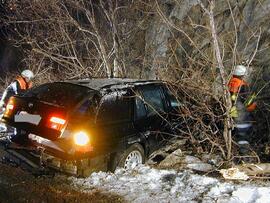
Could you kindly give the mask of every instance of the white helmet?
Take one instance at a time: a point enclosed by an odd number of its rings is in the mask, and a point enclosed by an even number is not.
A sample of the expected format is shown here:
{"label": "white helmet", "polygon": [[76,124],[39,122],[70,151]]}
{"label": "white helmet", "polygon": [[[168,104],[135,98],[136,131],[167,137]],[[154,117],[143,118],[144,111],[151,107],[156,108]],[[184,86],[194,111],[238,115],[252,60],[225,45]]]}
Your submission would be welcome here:
{"label": "white helmet", "polygon": [[23,70],[21,74],[22,77],[27,78],[30,80],[34,77],[34,75],[32,71],[30,70]]}
{"label": "white helmet", "polygon": [[245,66],[241,65],[237,65],[233,73],[233,75],[239,76],[243,76],[247,74],[247,68]]}

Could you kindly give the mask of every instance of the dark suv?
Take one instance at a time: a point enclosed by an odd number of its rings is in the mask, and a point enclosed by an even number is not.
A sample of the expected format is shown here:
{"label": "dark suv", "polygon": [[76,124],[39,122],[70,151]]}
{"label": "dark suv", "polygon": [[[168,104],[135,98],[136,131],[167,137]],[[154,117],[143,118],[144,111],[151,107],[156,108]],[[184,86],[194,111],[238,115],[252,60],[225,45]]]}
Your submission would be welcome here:
{"label": "dark suv", "polygon": [[170,92],[164,82],[153,80],[119,79],[89,79],[64,82],[57,82],[44,84],[28,91],[22,95],[11,97],[7,105],[2,121],[9,126],[16,128],[18,134],[17,138],[28,136],[32,148],[40,149],[42,162],[48,166],[53,167],[79,175],[89,175],[92,171],[105,170],[113,170],[118,166],[127,168],[131,168],[140,163],[144,163],[146,157],[164,143],[171,131],[170,124],[174,110],[178,107],[178,103],[175,98]]}

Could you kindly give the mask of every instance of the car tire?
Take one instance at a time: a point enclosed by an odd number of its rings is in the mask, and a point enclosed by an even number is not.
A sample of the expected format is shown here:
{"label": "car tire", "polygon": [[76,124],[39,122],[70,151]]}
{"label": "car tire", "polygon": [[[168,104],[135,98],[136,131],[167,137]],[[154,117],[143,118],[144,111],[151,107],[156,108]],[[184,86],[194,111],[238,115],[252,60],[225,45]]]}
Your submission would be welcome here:
{"label": "car tire", "polygon": [[112,171],[113,171],[118,167],[128,170],[135,168],[138,164],[144,164],[145,162],[145,153],[143,147],[139,144],[137,143],[132,145],[122,153],[118,153],[116,154],[112,164]]}

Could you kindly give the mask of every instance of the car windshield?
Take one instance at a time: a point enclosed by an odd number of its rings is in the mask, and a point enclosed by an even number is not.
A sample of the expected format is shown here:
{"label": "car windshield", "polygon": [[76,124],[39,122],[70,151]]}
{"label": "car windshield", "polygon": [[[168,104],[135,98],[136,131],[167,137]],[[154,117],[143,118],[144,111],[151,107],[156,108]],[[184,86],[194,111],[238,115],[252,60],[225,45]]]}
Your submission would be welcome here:
{"label": "car windshield", "polygon": [[91,90],[89,88],[69,83],[60,82],[56,83],[49,83],[41,85],[26,92],[23,96],[30,97],[34,97],[39,100],[57,105],[64,107],[71,107],[73,106],[83,99]]}

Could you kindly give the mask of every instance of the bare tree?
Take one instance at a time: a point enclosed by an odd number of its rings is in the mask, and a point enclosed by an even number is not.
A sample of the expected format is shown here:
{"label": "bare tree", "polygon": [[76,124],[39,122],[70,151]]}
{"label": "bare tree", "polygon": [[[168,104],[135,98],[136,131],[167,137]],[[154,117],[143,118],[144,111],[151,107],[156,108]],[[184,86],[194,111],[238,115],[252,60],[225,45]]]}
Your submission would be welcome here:
{"label": "bare tree", "polygon": [[118,1],[106,1],[102,0],[96,1],[87,1],[83,0],[79,1],[70,0],[66,1],[60,1],[50,0],[46,2],[27,0],[20,3],[16,2],[13,10],[6,15],[4,23],[10,28],[9,32],[10,38],[12,37],[17,45],[26,47],[25,51],[27,56],[25,63],[31,64],[32,68],[40,67],[36,70],[41,71],[40,66],[48,70],[47,72],[59,70],[64,77],[70,78],[104,76],[106,77],[123,76],[124,72],[125,62],[122,60],[124,57],[121,50],[122,44],[121,35],[118,30],[120,23],[123,19],[118,18],[118,12],[126,7],[118,4]]}
{"label": "bare tree", "polygon": [[215,0],[209,0],[209,1],[210,6],[209,11],[200,0],[200,4],[203,9],[207,14],[209,18],[209,22],[211,30],[211,33],[213,41],[213,49],[216,57],[217,65],[219,72],[218,76],[220,83],[220,84],[222,91],[222,96],[226,110],[225,108],[224,128],[223,135],[226,144],[227,154],[227,159],[231,159],[231,147],[232,145],[231,130],[233,126],[233,122],[231,116],[230,117],[230,112],[232,105],[230,97],[230,94],[228,90],[228,86],[227,85],[228,81],[226,77],[225,70],[222,60],[219,46],[217,33],[216,30],[214,16],[213,11],[215,4]]}
{"label": "bare tree", "polygon": [[[21,2],[16,1],[9,12],[3,17],[3,25],[8,28],[8,38],[25,51],[25,58],[24,62],[37,72],[41,82],[59,79],[71,79],[83,77],[107,77],[130,76],[139,78],[148,76],[144,72],[150,72],[159,78],[170,82],[181,103],[180,114],[181,119],[174,124],[181,127],[176,132],[177,136],[189,136],[192,143],[198,150],[202,148],[208,152],[221,152],[224,158],[230,159],[232,150],[232,139],[231,135],[232,123],[229,113],[231,106],[227,83],[234,66],[246,58],[249,66],[255,57],[260,50],[260,42],[262,31],[258,28],[254,31],[250,28],[245,44],[239,39],[239,23],[236,19],[241,14],[235,2],[227,0],[227,7],[222,10],[232,21],[224,25],[222,21],[223,15],[216,15],[218,1],[211,0],[199,1],[126,0],[65,0],[51,0],[43,1],[25,0]],[[255,51],[251,50],[248,56],[242,53],[250,48],[253,41],[256,41]],[[188,11],[183,11],[182,1],[187,7]],[[161,49],[162,54],[155,54]],[[164,35],[164,40],[158,37]],[[228,30],[223,30],[226,25]],[[192,3],[192,9],[188,8]]]}

